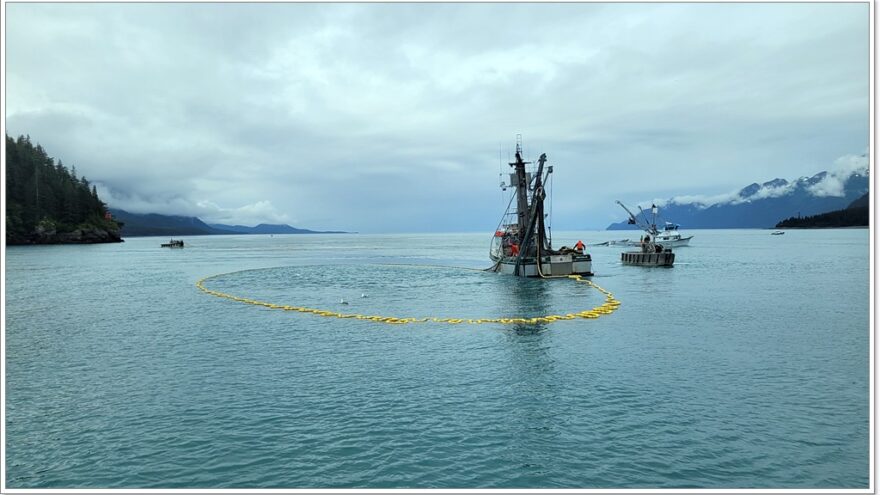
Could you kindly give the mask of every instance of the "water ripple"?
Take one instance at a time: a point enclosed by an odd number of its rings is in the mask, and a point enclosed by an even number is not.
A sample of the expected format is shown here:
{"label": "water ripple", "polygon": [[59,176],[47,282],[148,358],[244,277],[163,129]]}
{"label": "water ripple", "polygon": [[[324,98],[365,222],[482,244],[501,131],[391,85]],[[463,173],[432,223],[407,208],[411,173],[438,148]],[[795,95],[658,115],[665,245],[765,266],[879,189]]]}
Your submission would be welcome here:
{"label": "water ripple", "polygon": [[[207,275],[247,269],[257,270],[216,279],[218,287],[260,299],[321,307],[346,299],[361,312],[430,316],[487,316],[559,313],[595,305],[601,295],[565,281],[525,281],[467,270],[377,266],[390,260],[484,267],[486,239],[476,236],[303,236],[199,238],[187,252],[159,251],[153,239],[132,239],[123,246],[10,249],[7,253],[7,484],[15,488],[649,488],[867,488],[868,479],[868,239],[863,231],[790,233],[811,246],[798,265],[766,235],[743,244],[741,232],[707,231],[679,257],[688,262],[669,270],[638,270],[620,266],[613,248],[593,250],[598,282],[624,303],[612,317],[542,326],[378,327],[368,322],[316,318],[232,304],[199,294],[192,283]],[[733,266],[719,255],[721,245],[742,253]],[[605,233],[576,233],[588,244]],[[410,245],[426,246],[414,258]]]}

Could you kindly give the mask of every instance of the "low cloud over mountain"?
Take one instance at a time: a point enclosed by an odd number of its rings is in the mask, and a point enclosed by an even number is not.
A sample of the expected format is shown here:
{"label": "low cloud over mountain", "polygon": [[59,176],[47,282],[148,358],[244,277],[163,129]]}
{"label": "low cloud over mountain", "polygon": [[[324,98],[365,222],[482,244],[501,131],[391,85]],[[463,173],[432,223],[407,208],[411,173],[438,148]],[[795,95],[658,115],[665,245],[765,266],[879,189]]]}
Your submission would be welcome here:
{"label": "low cloud over mountain", "polygon": [[[812,215],[843,208],[867,192],[869,187],[869,166],[867,153],[860,155],[847,155],[836,160],[832,170],[820,172],[810,177],[802,177],[790,182],[786,179],[778,178],[760,184],[753,183],[737,191],[712,196],[700,195],[684,195],[665,200],[644,201],[640,205],[644,207],[654,203],[661,207],[661,214],[664,220],[680,224],[685,228],[771,228],[780,220],[794,216]],[[624,221],[608,226],[610,230],[633,228]]]}

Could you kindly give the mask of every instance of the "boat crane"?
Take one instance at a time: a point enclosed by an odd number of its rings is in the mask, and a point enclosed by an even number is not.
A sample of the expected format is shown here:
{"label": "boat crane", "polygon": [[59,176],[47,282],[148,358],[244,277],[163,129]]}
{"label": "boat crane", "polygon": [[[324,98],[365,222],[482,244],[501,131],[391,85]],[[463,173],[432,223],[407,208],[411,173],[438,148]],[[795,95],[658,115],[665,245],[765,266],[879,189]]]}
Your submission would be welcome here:
{"label": "boat crane", "polygon": [[647,217],[645,210],[638,206],[642,218],[641,220],[628,209],[623,203],[618,200],[617,202],[629,215],[628,223],[636,225],[648,234],[646,239],[642,239],[640,243],[641,251],[625,252],[621,253],[621,263],[628,265],[653,266],[673,266],[675,255],[670,248],[665,247],[661,244],[656,243],[658,232],[656,226],[657,206],[653,204],[651,208],[652,214],[652,220],[649,224],[646,219]]}

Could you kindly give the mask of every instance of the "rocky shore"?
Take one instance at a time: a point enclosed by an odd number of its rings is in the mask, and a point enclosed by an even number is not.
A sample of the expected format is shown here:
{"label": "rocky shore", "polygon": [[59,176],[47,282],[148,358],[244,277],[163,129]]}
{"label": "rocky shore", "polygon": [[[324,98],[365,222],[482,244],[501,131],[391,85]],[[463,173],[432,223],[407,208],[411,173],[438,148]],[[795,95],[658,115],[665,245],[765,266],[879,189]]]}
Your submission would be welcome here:
{"label": "rocky shore", "polygon": [[120,235],[119,231],[96,227],[81,227],[69,232],[58,232],[53,228],[45,228],[41,226],[37,226],[34,231],[25,236],[17,235],[11,235],[6,237],[7,245],[30,245],[53,244],[82,244],[105,243],[124,242]]}

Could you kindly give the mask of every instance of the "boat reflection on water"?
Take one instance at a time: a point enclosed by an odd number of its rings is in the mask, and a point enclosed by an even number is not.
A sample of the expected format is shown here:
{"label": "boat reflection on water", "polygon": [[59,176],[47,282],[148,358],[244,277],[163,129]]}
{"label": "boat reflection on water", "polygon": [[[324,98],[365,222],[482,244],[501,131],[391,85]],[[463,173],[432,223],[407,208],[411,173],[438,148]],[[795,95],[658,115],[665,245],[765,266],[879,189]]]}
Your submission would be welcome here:
{"label": "boat reflection on water", "polygon": [[[529,318],[543,316],[551,313],[550,296],[548,292],[548,281],[543,281],[539,279],[520,279],[504,278],[505,284],[509,289],[508,310],[509,317],[518,317]],[[548,323],[536,323],[534,324],[514,324],[510,327],[515,334],[526,335],[532,335],[546,331]]]}
{"label": "boat reflection on water", "polygon": [[[528,384],[521,381],[511,385],[515,390],[528,395],[535,393],[548,393],[547,387],[552,387],[552,380],[547,380],[547,374],[554,370],[554,360],[550,352],[551,347],[549,325],[544,322],[534,324],[513,324],[506,327],[504,334],[509,345],[505,346],[510,351],[510,366],[515,369],[512,376],[529,376]],[[509,282],[505,284],[509,289],[509,316],[530,318],[536,316],[543,316],[551,313],[551,297],[552,287],[548,287],[548,280],[499,277]]]}
{"label": "boat reflection on water", "polygon": [[[530,452],[527,456],[516,459],[524,466],[523,476],[528,476],[530,471],[542,469],[556,460],[536,447],[556,442],[566,431],[565,419],[560,420],[560,409],[546,408],[546,404],[559,404],[565,401],[566,388],[560,381],[560,370],[554,350],[554,339],[556,328],[546,324],[516,324],[506,327],[503,333],[503,353],[507,358],[500,366],[499,388],[502,392],[506,406],[501,413],[504,422],[512,433],[506,441],[506,449],[512,452]],[[512,316],[542,316],[554,312],[554,287],[566,281],[500,277],[510,281],[510,311]]]}

